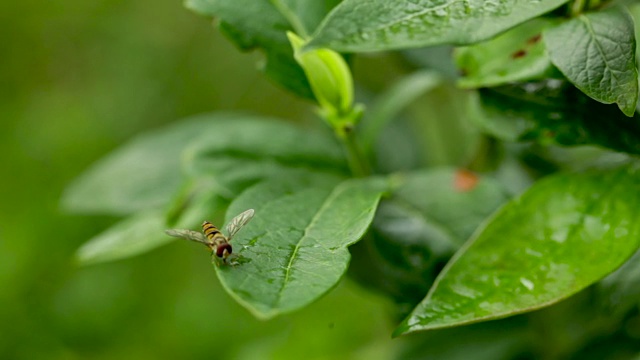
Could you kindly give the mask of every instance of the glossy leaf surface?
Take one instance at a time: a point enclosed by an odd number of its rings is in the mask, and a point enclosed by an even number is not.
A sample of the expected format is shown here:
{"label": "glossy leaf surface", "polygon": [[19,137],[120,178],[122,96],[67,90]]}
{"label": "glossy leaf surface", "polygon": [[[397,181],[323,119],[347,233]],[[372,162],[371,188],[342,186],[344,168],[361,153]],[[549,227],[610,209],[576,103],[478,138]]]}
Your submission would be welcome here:
{"label": "glossy leaf surface", "polygon": [[504,206],[467,245],[458,252],[441,273],[427,296],[395,331],[396,335],[414,331],[448,327],[504,317],[547,306],[572,295],[602,278],[619,267],[639,248],[640,240],[640,170],[624,167],[619,169],[555,175],[538,182],[523,195]]}
{"label": "glossy leaf surface", "polygon": [[218,267],[218,276],[229,293],[258,317],[267,318],[298,309],[314,301],[335,286],[346,271],[350,258],[347,247],[360,239],[371,223],[381,195],[386,189],[386,181],[379,179],[350,180],[340,183],[333,180],[316,177],[306,184],[298,182],[264,182],[252,187],[235,199],[228,210],[227,221],[233,216],[249,208],[255,209],[255,217],[233,240],[234,251],[240,255],[240,265]]}
{"label": "glossy leaf surface", "polygon": [[351,52],[378,51],[419,47],[442,44],[472,44],[488,39],[525,21],[552,10],[563,4],[566,0],[519,1],[513,0],[496,1],[480,0],[459,1],[436,0],[405,0],[397,1],[375,0],[345,0],[332,11],[319,27],[308,47],[328,47],[338,51]]}
{"label": "glossy leaf surface", "polygon": [[638,97],[638,74],[635,62],[636,44],[633,19],[627,10],[622,7],[613,7],[606,10],[583,14],[560,25],[546,30],[544,36],[551,60],[573,84],[586,94],[596,100],[606,104],[616,103],[625,115],[632,116],[635,110]]}

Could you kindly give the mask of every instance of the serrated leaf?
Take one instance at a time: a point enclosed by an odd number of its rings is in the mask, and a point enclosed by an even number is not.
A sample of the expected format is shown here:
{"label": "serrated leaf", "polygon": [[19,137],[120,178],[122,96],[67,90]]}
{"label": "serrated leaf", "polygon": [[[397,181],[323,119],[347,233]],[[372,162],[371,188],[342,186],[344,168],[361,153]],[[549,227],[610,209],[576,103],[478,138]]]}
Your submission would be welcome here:
{"label": "serrated leaf", "polygon": [[551,71],[553,67],[547,55],[544,44],[541,40],[542,36],[542,30],[555,22],[542,18],[538,18],[523,24],[489,41],[467,47],[457,48],[454,55],[458,67],[462,75],[458,80],[458,86],[465,88],[473,88],[494,86],[513,82],[540,78]]}
{"label": "serrated leaf", "polygon": [[480,91],[480,97],[485,116],[476,118],[484,130],[500,138],[510,141],[534,141],[544,144],[557,144],[566,146],[583,145],[595,145],[632,154],[640,154],[640,116],[636,115],[631,119],[625,116],[613,105],[606,105],[590,99],[565,81],[551,80],[511,85]]}
{"label": "serrated leaf", "polygon": [[249,208],[255,209],[254,219],[233,239],[234,252],[239,254],[243,260],[241,265],[216,267],[218,276],[226,289],[233,297],[258,317],[267,318],[296,310],[316,300],[336,285],[346,270],[351,258],[347,247],[360,239],[371,223],[381,195],[386,189],[386,181],[379,179],[348,180],[337,185],[335,180],[314,177],[307,185],[296,182],[263,182],[249,189],[236,198],[228,210],[227,221],[238,213]]}
{"label": "serrated leaf", "polygon": [[623,264],[640,247],[640,224],[637,220],[640,216],[640,169],[624,167],[619,169],[555,175],[538,182],[524,194],[503,207],[467,245],[458,252],[441,273],[426,297],[396,330],[395,335],[421,330],[449,327],[504,317],[537,309],[554,303],[572,295],[602,278]]}
{"label": "serrated leaf", "polygon": [[211,177],[226,191],[224,195],[231,197],[248,186],[262,179],[276,176],[285,178],[294,174],[309,172],[322,172],[337,175],[346,175],[348,171],[341,147],[332,136],[271,119],[247,118],[221,124],[216,128],[216,132],[204,134],[184,153],[188,173],[196,177]]}
{"label": "serrated leaf", "polygon": [[625,115],[631,117],[635,110],[638,97],[638,75],[635,63],[636,44],[633,19],[626,8],[619,6],[596,12],[583,14],[558,26],[545,30],[544,38],[551,60],[570,81],[583,92],[594,99],[606,104],[616,103]]}
{"label": "serrated leaf", "polygon": [[293,58],[293,52],[285,34],[289,30],[294,30],[291,25],[300,27],[300,31],[307,32],[313,31],[318,22],[335,4],[335,0],[318,1],[302,0],[236,0],[232,1],[224,0],[187,0],[185,4],[187,8],[201,14],[216,17],[222,32],[241,49],[246,51],[258,48],[266,53],[266,61],[264,67],[265,73],[273,80],[299,95],[311,99],[313,95],[303,71]]}
{"label": "serrated leaf", "polygon": [[183,149],[193,139],[203,132],[216,129],[218,122],[235,121],[240,115],[220,113],[196,116],[175,124],[138,136],[94,164],[68,187],[62,199],[62,206],[69,211],[88,213],[127,214],[168,204],[179,188],[183,180],[180,162]]}
{"label": "serrated leaf", "polygon": [[478,0],[461,1],[431,0],[405,0],[397,1],[375,0],[345,0],[333,10],[321,24],[308,45],[309,48],[328,47],[338,51],[351,52],[379,51],[419,47],[443,44],[473,44],[490,38],[514,26],[552,10],[564,4],[566,0],[519,1],[513,0],[496,1]]}
{"label": "serrated leaf", "polygon": [[120,222],[94,237],[80,247],[75,255],[80,265],[88,265],[117,260],[141,254],[173,241],[173,239],[166,236],[163,232],[165,226],[163,213],[158,211],[154,211],[142,212],[132,216]]}

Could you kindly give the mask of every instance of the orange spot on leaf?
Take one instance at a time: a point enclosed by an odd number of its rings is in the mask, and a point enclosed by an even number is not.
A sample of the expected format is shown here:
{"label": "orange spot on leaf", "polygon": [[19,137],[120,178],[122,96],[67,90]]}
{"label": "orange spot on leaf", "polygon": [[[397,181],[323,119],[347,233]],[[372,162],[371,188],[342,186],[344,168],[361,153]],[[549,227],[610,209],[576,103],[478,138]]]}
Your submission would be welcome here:
{"label": "orange spot on leaf", "polygon": [[470,171],[463,169],[461,169],[456,172],[454,179],[454,187],[457,191],[464,192],[468,191],[473,190],[479,181],[478,176]]}

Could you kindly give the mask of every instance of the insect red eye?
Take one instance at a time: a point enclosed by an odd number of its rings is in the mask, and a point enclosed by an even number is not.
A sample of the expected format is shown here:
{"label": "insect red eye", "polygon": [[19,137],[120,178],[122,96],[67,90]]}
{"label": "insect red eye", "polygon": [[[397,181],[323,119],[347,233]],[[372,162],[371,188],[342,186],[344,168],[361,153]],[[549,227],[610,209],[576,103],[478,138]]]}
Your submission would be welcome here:
{"label": "insect red eye", "polygon": [[[216,252],[216,256],[220,258],[223,258],[227,256],[232,253],[232,248],[230,244],[228,243],[224,243],[217,246]],[[226,249],[226,254],[225,252]]]}

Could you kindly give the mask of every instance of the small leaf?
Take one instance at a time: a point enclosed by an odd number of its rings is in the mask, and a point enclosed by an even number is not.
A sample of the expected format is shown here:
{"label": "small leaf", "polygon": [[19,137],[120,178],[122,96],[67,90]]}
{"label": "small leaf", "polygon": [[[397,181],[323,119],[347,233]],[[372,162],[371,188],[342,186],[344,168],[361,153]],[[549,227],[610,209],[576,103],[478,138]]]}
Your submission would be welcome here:
{"label": "small leaf", "polygon": [[381,195],[386,189],[386,182],[381,179],[370,179],[348,180],[337,185],[335,180],[318,177],[313,177],[306,185],[298,181],[286,183],[280,182],[263,182],[247,190],[234,200],[227,213],[227,219],[248,208],[255,208],[255,217],[233,240],[234,253],[238,253],[243,258],[242,265],[216,268],[221,281],[229,293],[259,318],[268,318],[298,309],[316,300],[336,285],[346,270],[350,259],[347,247],[360,239],[371,223]]}
{"label": "small leaf", "polygon": [[519,1],[513,0],[496,1],[472,0],[462,2],[437,0],[402,0],[398,1],[376,0],[345,0],[332,11],[319,27],[308,46],[310,48],[325,47],[344,52],[382,51],[386,50],[411,48],[443,44],[473,44],[490,38],[521,23],[552,10],[563,4],[566,0]]}
{"label": "small leaf", "polygon": [[517,84],[480,91],[482,105],[485,115],[474,119],[478,120],[481,127],[486,131],[500,138],[510,141],[536,141],[542,144],[557,144],[566,146],[583,145],[596,145],[631,154],[640,154],[640,116],[636,115],[631,119],[625,116],[613,105],[604,105],[586,96],[565,81],[551,79],[546,81]]}
{"label": "small leaf", "polygon": [[330,173],[336,175],[345,175],[348,171],[341,148],[332,137],[282,122],[258,118],[245,118],[230,122],[220,123],[215,132],[203,134],[184,154],[188,173],[196,177],[211,177],[226,191],[226,197],[232,197],[248,186],[262,179],[275,176],[283,178],[308,171]]}
{"label": "small leaf", "polygon": [[619,169],[555,175],[538,182],[523,195],[503,207],[467,245],[458,252],[441,273],[425,299],[415,308],[413,312],[395,331],[395,335],[421,330],[455,326],[504,317],[533,310],[552,304],[572,295],[602,278],[623,264],[640,247],[640,224],[637,220],[640,216],[640,170],[629,167]]}
{"label": "small leaf", "polygon": [[636,45],[633,20],[627,9],[619,6],[592,13],[583,14],[556,27],[547,29],[543,35],[552,61],[573,84],[586,94],[596,100],[606,104],[616,103],[625,115],[631,117],[635,110],[638,97],[638,74],[635,63],[635,57]]}
{"label": "small leaf", "polygon": [[79,248],[76,254],[78,262],[82,265],[88,265],[117,260],[141,254],[173,241],[174,240],[163,233],[165,227],[164,216],[161,212],[155,211],[148,211],[134,215],[120,222],[91,239]]}
{"label": "small leaf", "polygon": [[159,130],[140,135],[94,164],[67,188],[62,200],[64,208],[74,212],[93,213],[127,214],[168,204],[183,181],[180,162],[183,149],[194,138],[203,132],[215,131],[217,122],[234,121],[240,116],[221,113],[197,116]]}
{"label": "small leaf", "polygon": [[463,75],[458,81],[458,85],[463,88],[473,88],[495,86],[511,82],[527,80],[543,77],[552,71],[553,67],[547,55],[544,44],[541,40],[542,30],[554,23],[550,20],[539,18],[523,24],[489,41],[467,47],[457,48],[455,52],[455,57],[458,67]]}

